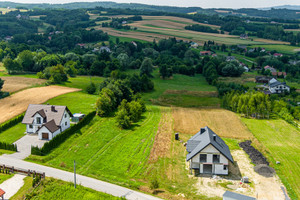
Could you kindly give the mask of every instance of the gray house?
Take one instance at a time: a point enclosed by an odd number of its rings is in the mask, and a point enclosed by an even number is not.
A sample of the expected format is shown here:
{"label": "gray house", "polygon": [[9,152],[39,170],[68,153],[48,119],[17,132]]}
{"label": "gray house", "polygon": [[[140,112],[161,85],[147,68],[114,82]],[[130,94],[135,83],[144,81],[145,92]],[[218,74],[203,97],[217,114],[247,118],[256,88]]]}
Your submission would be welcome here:
{"label": "gray house", "polygon": [[186,161],[189,161],[191,173],[193,169],[195,174],[211,174],[228,175],[228,167],[229,161],[233,163],[233,159],[230,152],[229,148],[224,141],[209,128],[207,126],[200,129],[201,130],[188,140],[186,148],[188,153],[186,157]]}
{"label": "gray house", "polygon": [[276,81],[273,81],[273,79],[272,79],[269,84],[269,89],[272,94],[276,94],[277,92],[277,94],[286,92],[290,92],[290,87],[284,82],[277,81],[278,80],[274,79]]}

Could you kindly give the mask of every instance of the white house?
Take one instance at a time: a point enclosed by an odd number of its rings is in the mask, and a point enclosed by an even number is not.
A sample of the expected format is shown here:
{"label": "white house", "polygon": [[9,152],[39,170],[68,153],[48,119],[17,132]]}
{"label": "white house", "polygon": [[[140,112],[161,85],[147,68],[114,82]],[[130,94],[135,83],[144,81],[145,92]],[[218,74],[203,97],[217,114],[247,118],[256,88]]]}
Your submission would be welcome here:
{"label": "white house", "polygon": [[186,161],[189,161],[191,173],[193,169],[195,174],[209,174],[228,175],[228,166],[229,162],[233,163],[233,159],[230,152],[229,148],[223,140],[218,136],[209,128],[207,126],[200,129],[201,130],[188,140],[186,148],[188,152],[186,157]]}
{"label": "white house", "polygon": [[40,140],[50,140],[58,134],[62,132],[70,127],[70,119],[73,115],[66,106],[49,105],[31,104],[28,107],[24,117],[22,121],[23,124],[26,124],[26,133],[30,134],[37,133]]}
{"label": "white house", "polygon": [[273,79],[270,80],[269,85],[269,91],[273,94],[277,94],[285,92],[290,92],[290,87],[284,82],[277,81],[277,80],[273,78]]}

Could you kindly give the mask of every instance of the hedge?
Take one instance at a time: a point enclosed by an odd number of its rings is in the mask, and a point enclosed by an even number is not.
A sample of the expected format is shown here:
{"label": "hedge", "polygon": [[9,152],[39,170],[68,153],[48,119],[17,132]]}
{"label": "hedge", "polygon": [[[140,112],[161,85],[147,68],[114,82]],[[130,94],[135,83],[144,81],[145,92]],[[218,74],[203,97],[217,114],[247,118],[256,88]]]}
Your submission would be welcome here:
{"label": "hedge", "polygon": [[0,133],[12,127],[21,122],[25,114],[24,113],[20,115],[19,115],[8,121],[1,124],[0,125]]}
{"label": "hedge", "polygon": [[70,136],[74,134],[79,130],[86,125],[95,117],[96,113],[96,111],[93,111],[84,117],[80,122],[68,129],[54,137],[53,139],[48,142],[46,142],[42,148],[37,147],[33,146],[31,148],[31,154],[34,155],[38,155],[42,156],[46,155],[51,152],[51,150],[55,149],[57,147],[70,137]]}
{"label": "hedge", "polygon": [[0,149],[3,149],[12,151],[16,151],[17,153],[17,145],[13,144],[6,143],[4,142],[0,142]]}

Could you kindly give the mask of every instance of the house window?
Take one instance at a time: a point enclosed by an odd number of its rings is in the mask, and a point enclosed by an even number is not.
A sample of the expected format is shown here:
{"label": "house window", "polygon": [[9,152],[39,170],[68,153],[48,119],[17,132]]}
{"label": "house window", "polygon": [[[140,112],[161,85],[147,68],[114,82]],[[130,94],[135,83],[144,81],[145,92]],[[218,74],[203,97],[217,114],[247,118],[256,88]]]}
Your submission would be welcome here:
{"label": "house window", "polygon": [[205,154],[200,154],[200,162],[207,162],[207,155]]}
{"label": "house window", "polygon": [[67,126],[67,122],[65,122],[65,126]]}
{"label": "house window", "polygon": [[39,117],[36,118],[37,124],[41,124],[41,118]]}
{"label": "house window", "polygon": [[220,155],[213,155],[213,163],[220,163]]}
{"label": "house window", "polygon": [[66,117],[64,118],[67,118],[67,114],[63,115]]}
{"label": "house window", "polygon": [[29,128],[32,129],[33,127],[33,125],[29,125]]}
{"label": "house window", "polygon": [[228,166],[227,165],[223,165],[223,170],[227,170],[228,168]]}

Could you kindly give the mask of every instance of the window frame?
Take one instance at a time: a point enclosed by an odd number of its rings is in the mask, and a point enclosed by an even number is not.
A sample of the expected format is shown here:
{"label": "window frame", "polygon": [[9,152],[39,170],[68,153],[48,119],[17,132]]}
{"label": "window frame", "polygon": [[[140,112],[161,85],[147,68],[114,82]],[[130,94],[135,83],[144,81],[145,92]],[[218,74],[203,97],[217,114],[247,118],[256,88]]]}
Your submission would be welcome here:
{"label": "window frame", "polygon": [[[200,153],[199,158],[200,163],[206,163],[207,161],[207,154],[201,154]],[[201,161],[204,159],[201,159],[201,156],[205,156],[205,161]]]}

